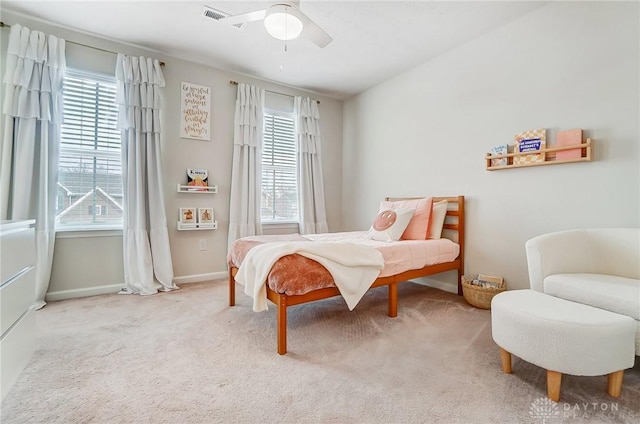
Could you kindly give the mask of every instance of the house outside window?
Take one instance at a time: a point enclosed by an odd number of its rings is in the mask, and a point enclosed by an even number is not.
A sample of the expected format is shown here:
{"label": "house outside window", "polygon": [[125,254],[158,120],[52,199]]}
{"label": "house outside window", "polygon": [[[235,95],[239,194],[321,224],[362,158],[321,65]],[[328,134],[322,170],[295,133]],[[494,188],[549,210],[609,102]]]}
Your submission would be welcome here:
{"label": "house outside window", "polygon": [[61,127],[61,138],[56,215],[56,230],[122,228],[123,216],[123,197],[120,132],[117,127],[116,83],[114,77],[82,71],[67,69],[64,80],[64,121]]}
{"label": "house outside window", "polygon": [[261,221],[266,224],[275,223],[298,223],[299,219],[298,206],[297,155],[296,142],[295,119],[294,114],[265,109],[264,116],[264,130],[262,156]]}

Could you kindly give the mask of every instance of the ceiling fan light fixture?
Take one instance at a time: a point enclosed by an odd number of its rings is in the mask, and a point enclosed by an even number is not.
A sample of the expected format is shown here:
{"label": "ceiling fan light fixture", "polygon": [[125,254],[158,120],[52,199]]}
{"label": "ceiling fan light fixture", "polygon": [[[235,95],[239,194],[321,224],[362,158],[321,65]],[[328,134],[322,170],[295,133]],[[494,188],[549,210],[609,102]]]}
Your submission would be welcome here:
{"label": "ceiling fan light fixture", "polygon": [[264,19],[264,24],[267,31],[271,36],[279,40],[291,40],[297,38],[301,33],[303,29],[303,24],[301,19],[296,14],[296,9],[286,5],[279,4],[273,6],[268,10]]}

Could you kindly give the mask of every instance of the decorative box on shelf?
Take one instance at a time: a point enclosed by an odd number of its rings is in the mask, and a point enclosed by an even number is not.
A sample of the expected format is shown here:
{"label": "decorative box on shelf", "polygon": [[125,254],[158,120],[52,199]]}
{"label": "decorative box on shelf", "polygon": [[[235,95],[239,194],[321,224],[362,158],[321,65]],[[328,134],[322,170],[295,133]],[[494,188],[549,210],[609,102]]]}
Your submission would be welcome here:
{"label": "decorative box on shelf", "polygon": [[210,223],[183,223],[179,221],[177,223],[177,230],[181,231],[190,230],[212,230],[217,229],[217,221]]}
{"label": "decorative box on shelf", "polygon": [[[592,161],[592,140],[588,137],[586,142],[580,144],[551,147],[541,149],[528,152],[501,154],[496,155],[490,153],[485,156],[486,163],[486,170],[492,171],[497,170],[524,167],[571,163],[576,162],[588,162]],[[521,163],[515,163],[514,158],[530,155],[536,155],[539,154],[544,154],[544,161]],[[561,155],[557,155],[558,152],[576,151],[574,150],[580,150],[580,156],[565,159]],[[508,160],[506,165],[496,165],[498,159],[504,158]]]}
{"label": "decorative box on shelf", "polygon": [[204,186],[197,186],[177,184],[177,192],[186,193],[212,193],[214,194],[218,192],[218,185]]}

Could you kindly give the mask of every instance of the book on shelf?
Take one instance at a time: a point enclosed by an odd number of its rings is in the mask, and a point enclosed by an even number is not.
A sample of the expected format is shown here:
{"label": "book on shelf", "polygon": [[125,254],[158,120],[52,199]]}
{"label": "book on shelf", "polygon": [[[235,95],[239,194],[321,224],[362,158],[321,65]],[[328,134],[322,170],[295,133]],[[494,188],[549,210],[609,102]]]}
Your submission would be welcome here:
{"label": "book on shelf", "polygon": [[[507,144],[500,144],[502,145],[498,145],[491,148],[491,155],[493,156],[507,154],[508,152],[508,148]],[[491,159],[491,166],[505,166],[509,163],[506,157],[503,158]]]}
{"label": "book on shelf", "polygon": [[213,224],[214,220],[214,212],[212,208],[198,208],[198,223],[203,224]]}
{"label": "book on shelf", "polygon": [[187,181],[188,191],[206,191],[206,188],[202,187],[208,187],[208,171],[205,169],[187,168]]}
{"label": "book on shelf", "polygon": [[[559,131],[557,135],[556,144],[558,147],[574,145],[578,145],[582,143],[582,129],[573,129],[571,130]],[[572,149],[560,151],[556,151],[556,160],[563,160],[581,158],[582,156],[582,148],[575,148],[577,149]]]}
{"label": "book on shelf", "polygon": [[[546,129],[537,129],[535,130],[530,130],[519,133],[515,135],[516,145],[514,149],[514,153],[521,153],[538,151],[546,147]],[[538,162],[545,162],[545,153],[540,153],[538,154],[532,154],[520,156],[516,156],[512,159],[514,164],[524,164]]]}
{"label": "book on shelf", "polygon": [[196,224],[196,212],[195,208],[181,208],[179,209],[180,213],[180,220],[179,220],[181,224]]}

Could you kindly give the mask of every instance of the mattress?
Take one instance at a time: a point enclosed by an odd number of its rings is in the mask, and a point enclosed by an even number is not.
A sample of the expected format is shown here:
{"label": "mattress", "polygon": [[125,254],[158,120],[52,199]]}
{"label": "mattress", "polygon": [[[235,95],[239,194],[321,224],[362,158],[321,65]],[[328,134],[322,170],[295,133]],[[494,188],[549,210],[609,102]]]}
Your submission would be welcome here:
{"label": "mattress", "polygon": [[[385,261],[385,266],[378,277],[384,277],[399,274],[403,272],[441,263],[451,262],[457,258],[460,252],[460,246],[449,239],[444,238],[435,240],[403,240],[395,242],[384,242],[367,239],[367,231],[327,233],[302,236],[298,234],[284,235],[253,236],[240,239],[234,242],[227,257],[229,266],[239,268],[248,251],[253,247],[261,243],[293,241],[349,242],[371,247],[381,252]],[[302,295],[314,290],[335,286],[333,279],[328,271],[320,264],[301,255],[294,254],[282,257],[273,266],[268,278],[267,285],[273,291],[289,295]]]}

